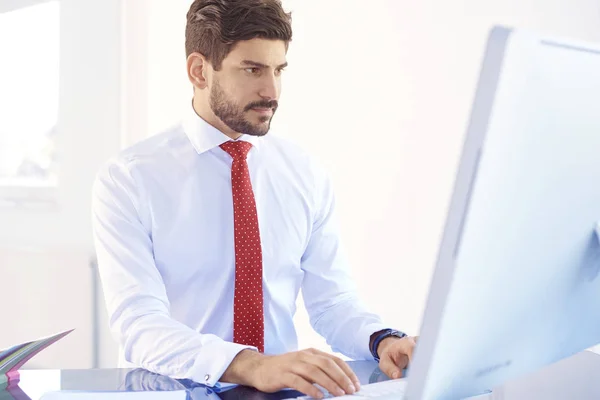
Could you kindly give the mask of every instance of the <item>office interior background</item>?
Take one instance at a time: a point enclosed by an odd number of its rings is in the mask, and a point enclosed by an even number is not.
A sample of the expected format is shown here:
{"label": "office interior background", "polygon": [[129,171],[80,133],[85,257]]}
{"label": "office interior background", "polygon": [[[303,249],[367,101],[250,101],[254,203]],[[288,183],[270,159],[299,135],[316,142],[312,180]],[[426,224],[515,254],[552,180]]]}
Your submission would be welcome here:
{"label": "office interior background", "polygon": [[[332,176],[337,196],[337,207],[346,251],[363,300],[391,326],[417,335],[441,236],[488,30],[496,24],[534,30],[542,33],[600,42],[600,0],[283,0],[285,8],[293,12],[294,37],[287,57],[290,65],[284,75],[280,106],[272,125],[272,132],[297,142],[323,163]],[[109,332],[100,284],[97,279],[90,220],[91,184],[100,165],[122,149],[176,123],[190,104],[192,92],[185,71],[184,34],[185,16],[192,0],[0,0],[0,348],[71,328],[76,331],[29,361],[28,368],[87,368],[116,366],[118,349]],[[296,318],[301,348],[314,347],[331,352],[324,340],[313,332],[300,298]]]}

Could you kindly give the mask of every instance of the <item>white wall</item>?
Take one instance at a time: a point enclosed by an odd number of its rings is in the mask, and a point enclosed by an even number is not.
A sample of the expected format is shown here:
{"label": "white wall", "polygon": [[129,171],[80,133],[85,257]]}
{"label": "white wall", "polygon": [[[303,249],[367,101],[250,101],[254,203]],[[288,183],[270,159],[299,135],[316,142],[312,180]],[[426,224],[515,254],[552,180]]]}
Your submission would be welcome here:
{"label": "white wall", "polygon": [[[450,194],[488,30],[496,23],[588,40],[600,41],[600,3],[596,0],[422,0],[418,2],[405,0],[283,0],[286,8],[293,11],[294,37],[288,56],[290,66],[284,78],[282,100],[272,128],[298,142],[323,161],[333,176],[346,246],[358,284],[366,302],[392,326],[414,333],[418,330]],[[186,80],[183,40],[185,16],[191,0],[150,0],[149,5],[148,77],[148,132],[155,133],[175,122],[189,102],[191,91]],[[297,318],[302,347],[313,346],[323,348],[323,342],[309,327],[305,312],[302,308]]]}

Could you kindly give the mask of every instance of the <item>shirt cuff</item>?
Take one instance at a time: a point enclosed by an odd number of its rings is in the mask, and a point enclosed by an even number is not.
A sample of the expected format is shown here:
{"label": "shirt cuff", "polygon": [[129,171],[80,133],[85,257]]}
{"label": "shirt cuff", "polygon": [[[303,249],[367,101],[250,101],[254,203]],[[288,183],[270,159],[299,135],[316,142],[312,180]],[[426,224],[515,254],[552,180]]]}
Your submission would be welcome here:
{"label": "shirt cuff", "polygon": [[213,343],[203,346],[194,364],[193,369],[191,374],[192,378],[195,382],[203,384],[209,387],[219,387],[219,380],[225,372],[235,357],[243,350],[248,349],[258,351],[257,347],[243,345],[235,343],[228,342],[221,340],[215,340]]}
{"label": "shirt cuff", "polygon": [[371,335],[377,332],[385,329],[389,329],[389,326],[378,323],[372,323],[366,325],[359,330],[357,337],[358,343],[357,341],[356,353],[364,360],[374,360],[369,347],[370,339]]}

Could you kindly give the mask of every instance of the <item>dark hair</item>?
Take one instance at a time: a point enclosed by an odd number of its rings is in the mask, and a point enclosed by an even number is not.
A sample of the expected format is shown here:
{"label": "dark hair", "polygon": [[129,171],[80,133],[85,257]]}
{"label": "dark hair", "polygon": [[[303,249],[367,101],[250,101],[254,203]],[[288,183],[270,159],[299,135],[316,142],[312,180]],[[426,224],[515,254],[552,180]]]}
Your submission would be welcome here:
{"label": "dark hair", "polygon": [[185,34],[186,57],[195,52],[203,54],[213,66],[214,70],[219,70],[223,60],[233,48],[237,42],[257,38],[277,40],[283,40],[287,47],[292,38],[291,13],[285,13],[280,0],[195,0],[189,9]]}

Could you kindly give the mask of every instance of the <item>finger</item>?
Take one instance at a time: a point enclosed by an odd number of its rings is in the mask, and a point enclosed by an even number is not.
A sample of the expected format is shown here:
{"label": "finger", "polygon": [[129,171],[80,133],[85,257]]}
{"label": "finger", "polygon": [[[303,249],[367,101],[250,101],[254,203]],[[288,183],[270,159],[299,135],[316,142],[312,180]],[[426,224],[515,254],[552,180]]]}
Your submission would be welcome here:
{"label": "finger", "polygon": [[379,366],[380,369],[384,374],[393,379],[399,379],[402,375],[402,368],[404,367],[399,366],[397,360],[393,359],[392,354],[386,354],[380,359]]}
{"label": "finger", "polygon": [[350,376],[347,375],[344,371],[331,357],[327,356],[317,355],[313,356],[314,363],[318,366],[346,392],[344,393],[353,394],[356,392],[356,388]]}
{"label": "finger", "polygon": [[408,357],[409,361],[407,362],[412,362],[413,357],[414,349],[416,345],[416,338],[414,337],[408,337],[404,344],[405,346],[405,353]]}
{"label": "finger", "polygon": [[395,343],[390,347],[389,354],[391,358],[396,365],[402,369],[406,368],[412,361],[413,357],[414,349],[416,345],[414,338],[410,337],[406,337]]}
{"label": "finger", "polygon": [[408,364],[409,364],[409,360],[408,356],[401,351],[397,351],[399,352],[390,353],[389,356],[391,359],[394,365],[401,369],[407,368]]}
{"label": "finger", "polygon": [[320,351],[316,350],[317,354],[330,358],[339,366],[346,375],[352,382],[356,390],[360,390],[360,382],[358,378],[354,372],[346,362],[339,358],[333,355]]}
{"label": "finger", "polygon": [[332,357],[333,360],[351,380],[356,390],[356,391],[360,390],[360,382],[357,376],[346,362],[337,357]]}
{"label": "finger", "polygon": [[324,395],[318,388],[311,383],[300,376],[296,374],[290,373],[285,376],[283,383],[288,387],[303,393],[311,397],[318,399],[323,399]]}
{"label": "finger", "polygon": [[335,382],[335,381],[316,365],[308,363],[303,363],[296,366],[292,371],[297,374],[309,382],[315,383],[326,389],[330,393],[336,396],[341,396],[347,393]]}

